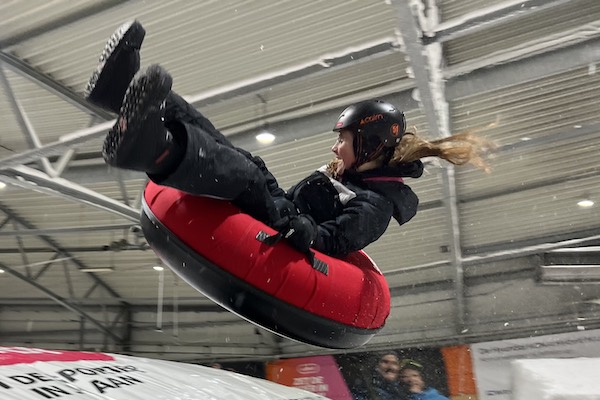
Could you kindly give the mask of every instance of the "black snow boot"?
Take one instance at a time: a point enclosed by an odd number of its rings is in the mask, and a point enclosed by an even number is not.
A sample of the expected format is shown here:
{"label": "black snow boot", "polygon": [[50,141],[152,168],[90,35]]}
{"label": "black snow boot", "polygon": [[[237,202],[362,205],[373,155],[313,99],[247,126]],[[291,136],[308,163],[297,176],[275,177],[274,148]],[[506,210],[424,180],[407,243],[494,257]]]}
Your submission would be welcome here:
{"label": "black snow boot", "polygon": [[145,36],[145,31],[139,21],[133,20],[121,25],[112,35],[106,44],[99,60],[99,64],[89,80],[84,92],[85,98],[92,103],[115,113],[119,112],[126,91],[132,79],[140,67],[140,49]]}
{"label": "black snow boot", "polygon": [[175,168],[181,161],[185,153],[185,143],[179,143],[165,127],[164,122],[164,106],[165,100],[171,89],[172,83],[172,78],[160,65],[152,65],[145,71],[140,71],[133,79],[126,93],[115,124],[108,134],[105,139],[102,153],[107,164],[121,168],[141,171],[152,174],[166,174]]}

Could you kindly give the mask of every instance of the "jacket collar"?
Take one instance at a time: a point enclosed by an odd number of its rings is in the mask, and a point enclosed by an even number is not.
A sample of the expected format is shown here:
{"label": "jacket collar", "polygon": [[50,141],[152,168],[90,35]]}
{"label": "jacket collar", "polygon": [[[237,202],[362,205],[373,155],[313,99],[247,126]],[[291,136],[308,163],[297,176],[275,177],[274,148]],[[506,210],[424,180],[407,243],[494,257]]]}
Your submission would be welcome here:
{"label": "jacket collar", "polygon": [[402,163],[392,166],[388,165],[381,167],[359,172],[349,170],[344,172],[343,178],[353,182],[368,180],[374,180],[375,177],[378,180],[383,180],[380,178],[400,178],[405,177],[418,178],[423,174],[424,168],[423,163],[419,160],[408,163]]}

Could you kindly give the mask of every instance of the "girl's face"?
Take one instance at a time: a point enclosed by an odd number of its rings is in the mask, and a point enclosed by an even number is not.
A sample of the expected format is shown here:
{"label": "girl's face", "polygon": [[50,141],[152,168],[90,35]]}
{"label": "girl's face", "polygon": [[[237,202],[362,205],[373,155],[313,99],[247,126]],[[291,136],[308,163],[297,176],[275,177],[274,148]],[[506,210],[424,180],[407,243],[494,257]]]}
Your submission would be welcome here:
{"label": "girl's face", "polygon": [[339,133],[338,139],[333,146],[331,150],[335,154],[337,158],[341,160],[343,165],[343,168],[346,169],[350,168],[355,162],[356,158],[354,154],[353,143],[353,135],[350,130],[342,129]]}
{"label": "girl's face", "polygon": [[421,372],[408,368],[402,370],[400,377],[401,382],[412,392],[418,393],[423,391],[425,387],[425,383],[420,373]]}

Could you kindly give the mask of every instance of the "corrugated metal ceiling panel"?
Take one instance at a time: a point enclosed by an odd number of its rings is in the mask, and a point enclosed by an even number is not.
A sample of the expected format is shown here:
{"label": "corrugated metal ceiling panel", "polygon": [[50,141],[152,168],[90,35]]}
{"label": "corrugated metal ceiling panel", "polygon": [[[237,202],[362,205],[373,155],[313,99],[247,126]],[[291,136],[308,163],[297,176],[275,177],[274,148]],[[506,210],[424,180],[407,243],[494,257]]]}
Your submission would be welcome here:
{"label": "corrugated metal ceiling panel", "polygon": [[0,42],[29,32],[32,28],[37,26],[55,23],[69,16],[77,14],[93,6],[98,6],[99,3],[111,3],[111,1],[89,0],[59,0],[45,1],[41,2],[36,0],[13,0],[0,2],[0,13],[3,17],[0,32]]}
{"label": "corrugated metal ceiling panel", "polygon": [[596,207],[586,208],[578,208],[577,203],[585,193],[592,193],[596,199],[600,196],[600,175],[584,178],[514,193],[508,193],[481,200],[469,202],[460,206],[460,216],[463,246],[470,247],[513,242],[530,239],[535,239],[587,230],[598,229],[598,221],[600,221],[600,208]]}
{"label": "corrugated metal ceiling panel", "polygon": [[490,7],[496,5],[507,2],[505,0],[438,0],[442,21],[449,21],[447,20],[458,18],[486,7]]}
{"label": "corrugated metal ceiling panel", "polygon": [[584,40],[586,36],[573,34],[578,31],[587,31],[587,36],[595,30],[589,30],[590,26],[596,27],[594,36],[599,36],[598,29],[600,25],[597,18],[600,13],[600,3],[595,0],[575,0],[564,4],[510,21],[503,24],[486,29],[485,36],[478,32],[446,42],[444,46],[448,64],[452,65],[490,55],[496,52],[516,47],[522,47],[524,43],[536,41],[543,42],[548,41],[549,36],[555,37],[558,33],[563,32],[565,37],[572,41]]}
{"label": "corrugated metal ceiling panel", "polygon": [[[157,299],[160,282],[159,280],[160,272],[154,270],[150,267],[157,262],[141,265],[138,261],[137,265],[118,264],[116,272],[104,273],[101,275],[104,281],[120,295],[132,300],[145,300]],[[183,281],[168,268],[165,267],[164,276],[163,296],[167,302],[176,301],[181,301],[189,299],[203,300],[207,298],[187,283]]]}
{"label": "corrugated metal ceiling panel", "polygon": [[[175,76],[175,89],[185,95],[193,95],[229,85],[243,83],[245,79],[321,62],[326,58],[367,47],[377,43],[395,41],[393,12],[382,2],[346,1],[310,3],[257,1],[253,2],[232,2],[215,8],[205,2],[194,4],[173,1],[161,4],[126,3],[31,39],[12,48],[14,53],[40,70],[77,91],[81,91],[104,43],[96,43],[99,37],[103,41],[122,21],[134,16],[141,20],[148,32],[142,53],[144,65],[154,62],[163,62]],[[266,111],[268,115],[320,103],[354,93],[366,96],[371,88],[382,87],[373,97],[410,87],[406,80],[406,62],[402,53],[394,53],[343,68],[271,87],[263,93],[268,105]],[[64,119],[45,118],[44,113],[30,103],[26,109],[44,144],[54,140],[59,136],[87,126],[89,120],[86,114],[64,109],[69,105],[53,105],[57,98],[22,78],[11,76],[21,98],[37,99],[36,103],[51,115],[64,114]],[[253,94],[207,107],[204,111],[223,129],[263,118],[265,111],[262,102]],[[27,148],[20,131],[14,128],[8,132],[12,146],[21,151]],[[80,147],[80,152],[98,152],[100,139]],[[352,24],[359,14],[378,23]],[[70,129],[60,122],[70,122]],[[314,32],[319,32],[319,38],[313,38]],[[215,43],[215,36],[223,39]],[[68,35],[72,31],[79,34]]]}
{"label": "corrugated metal ceiling panel", "polygon": [[444,261],[448,259],[448,255],[444,253],[443,248],[449,246],[447,230],[439,228],[446,225],[447,221],[446,211],[442,208],[435,208],[420,211],[414,218],[403,226],[399,226],[393,218],[386,233],[377,241],[367,247],[365,251],[372,256],[377,264],[384,273],[388,271],[395,270],[405,267],[426,264],[431,262]]}
{"label": "corrugated metal ceiling panel", "polygon": [[472,169],[457,169],[457,184],[461,208],[462,242],[467,247],[504,243],[597,228],[597,211],[577,209],[576,202],[587,195],[597,199],[600,194],[594,187],[599,170],[597,159],[598,113],[600,102],[595,94],[600,86],[600,77],[588,68],[582,68],[517,86],[510,86],[491,92],[456,100],[451,103],[452,120],[456,131],[481,128],[490,122],[498,120],[498,127],[483,130],[482,133],[504,147],[492,162],[493,172],[488,175]]}
{"label": "corrugated metal ceiling panel", "polygon": [[542,137],[571,131],[576,127],[598,122],[598,113],[600,102],[596,94],[600,85],[600,76],[593,70],[586,68],[571,71],[517,86],[510,86],[491,92],[455,100],[450,103],[454,131],[473,130],[480,130],[491,123],[497,122],[497,127],[481,132],[501,145],[516,143],[524,138],[537,139]]}
{"label": "corrugated metal ceiling panel", "polygon": [[[89,114],[83,112],[47,90],[10,70],[6,70],[6,76],[17,100],[25,113],[26,117],[43,145],[58,140],[60,136],[91,126],[92,119]],[[13,109],[8,101],[8,94],[3,89],[1,97],[7,100],[0,102],[0,113],[9,116],[6,126],[3,123],[2,144],[12,150],[18,152],[26,150],[30,148],[26,140],[26,134],[17,123]]]}
{"label": "corrugated metal ceiling panel", "polygon": [[589,73],[588,69],[580,69],[515,87],[509,87],[489,93],[458,100],[451,104],[454,125],[457,131],[480,127],[498,118],[498,127],[481,132],[507,148],[492,160],[493,171],[491,176],[469,169],[458,169],[457,180],[460,196],[464,201],[470,197],[496,193],[517,191],[578,175],[597,173],[598,169],[596,157],[598,150],[596,142],[600,102],[595,94],[600,86],[600,78],[597,74]]}
{"label": "corrugated metal ceiling panel", "polygon": [[[187,93],[197,93],[247,79],[316,61],[327,54],[334,54],[371,43],[394,40],[395,19],[386,3],[377,1],[336,1],[301,3],[290,1],[274,3],[262,0],[253,2],[237,1],[215,7],[209,2],[194,3],[175,1],[159,3],[127,3],[22,43],[13,49],[16,54],[57,79],[78,90],[82,89],[103,45],[98,39],[108,37],[115,27],[128,18],[135,17],[142,21],[148,32],[143,52],[144,64],[159,62],[169,67]],[[368,19],[360,24],[354,23],[359,16]],[[68,30],[79,33],[69,38]]]}
{"label": "corrugated metal ceiling panel", "polygon": [[[98,249],[125,238],[132,243],[137,243],[133,233],[124,228],[109,230],[94,229],[95,226],[117,225],[134,225],[130,221],[107,211],[78,202],[70,201],[60,197],[56,197],[30,190],[10,186],[1,192],[0,202],[19,217],[27,220],[28,228],[16,224],[12,230],[65,228],[74,227],[81,228],[90,227],[86,230],[79,228],[77,232],[52,235],[45,235],[52,238],[56,245],[62,248],[94,248]],[[32,256],[30,262],[46,261],[51,257],[44,253],[38,254],[33,249],[53,249],[48,242],[33,234],[23,234],[19,240]],[[101,183],[87,183],[87,188],[114,199],[123,200],[123,196],[117,183],[112,181]],[[135,179],[124,182],[124,187],[128,194],[130,203],[140,193],[146,181],[145,179]],[[7,249],[18,249],[19,243],[11,236],[0,236],[0,248]],[[23,265],[23,260],[13,259],[12,264],[6,261],[7,265]],[[4,255],[3,259],[8,260],[9,255]],[[107,257],[107,253],[99,257]]]}
{"label": "corrugated metal ceiling panel", "polygon": [[466,201],[470,198],[516,192],[537,186],[550,185],[569,179],[574,180],[581,177],[599,173],[600,169],[598,158],[600,151],[600,144],[597,139],[600,133],[600,127],[597,129],[577,137],[573,134],[567,134],[554,140],[545,142],[526,142],[521,146],[511,149],[507,149],[498,154],[492,161],[493,170],[489,175],[473,169],[459,171],[457,185],[462,201]]}
{"label": "corrugated metal ceiling panel", "polygon": [[[152,250],[147,251],[131,251],[98,253],[94,252],[76,253],[71,255],[79,261],[88,267],[101,268],[116,268],[111,272],[99,272],[95,273],[116,292],[127,299],[156,299],[159,283],[159,272],[151,268],[160,263]],[[78,267],[69,260],[56,262],[46,269],[42,263],[51,259],[54,253],[27,253],[27,263],[41,263],[28,268],[34,278],[44,269],[44,271],[35,281],[56,294],[65,298],[75,297],[83,299],[94,282],[89,272],[78,271]],[[194,289],[182,281],[167,268],[165,268],[164,283],[164,298],[204,298]],[[17,298],[46,297],[43,293],[31,290],[31,286],[25,282],[17,279],[10,279],[15,285],[2,285],[2,293],[0,297],[7,298]],[[26,276],[28,271],[24,266],[24,261],[18,255],[3,255],[2,263]],[[91,298],[108,296],[103,289],[99,288],[93,292]],[[8,275],[0,275],[0,279],[8,278]],[[68,293],[72,284],[73,294]]]}
{"label": "corrugated metal ceiling panel", "polygon": [[[406,62],[402,53],[393,53],[332,71],[325,70],[321,73],[289,81],[282,84],[273,85],[260,91],[261,99],[254,93],[202,107],[203,112],[210,116],[215,125],[222,128],[226,133],[228,127],[251,122],[259,123],[263,120],[276,121],[273,117],[294,110],[305,108],[304,115],[313,111],[312,106],[323,104],[329,101],[359,94],[363,98],[379,96],[404,90],[413,85],[406,75]],[[190,88],[180,85],[178,76],[174,76],[176,92],[181,87],[181,94],[190,94]]]}

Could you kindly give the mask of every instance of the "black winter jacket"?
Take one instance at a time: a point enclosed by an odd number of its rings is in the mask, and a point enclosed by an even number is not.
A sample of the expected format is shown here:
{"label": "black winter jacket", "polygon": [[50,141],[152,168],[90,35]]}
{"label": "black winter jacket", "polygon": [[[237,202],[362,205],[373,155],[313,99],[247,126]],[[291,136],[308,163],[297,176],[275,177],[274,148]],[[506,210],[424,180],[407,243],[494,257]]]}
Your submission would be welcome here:
{"label": "black winter jacket", "polygon": [[363,172],[345,172],[338,185],[321,171],[317,171],[291,188],[286,195],[296,206],[299,212],[311,215],[318,225],[318,234],[312,247],[316,250],[337,257],[342,257],[354,251],[360,250],[378,239],[386,230],[392,217],[401,225],[410,220],[416,213],[419,197],[403,182],[402,177],[419,177],[423,171],[423,164],[419,161],[394,167],[385,167]]}

